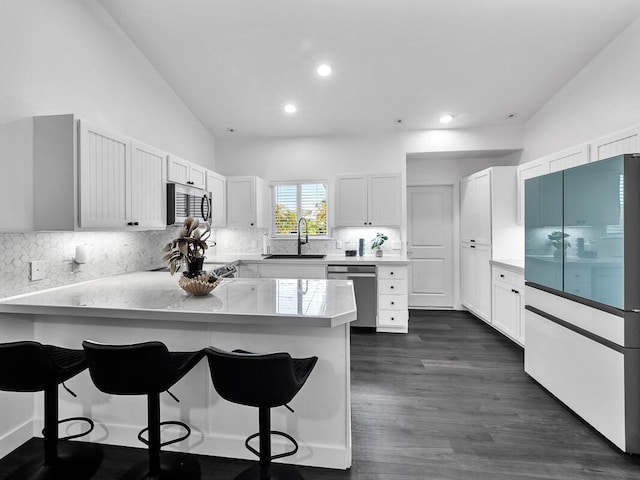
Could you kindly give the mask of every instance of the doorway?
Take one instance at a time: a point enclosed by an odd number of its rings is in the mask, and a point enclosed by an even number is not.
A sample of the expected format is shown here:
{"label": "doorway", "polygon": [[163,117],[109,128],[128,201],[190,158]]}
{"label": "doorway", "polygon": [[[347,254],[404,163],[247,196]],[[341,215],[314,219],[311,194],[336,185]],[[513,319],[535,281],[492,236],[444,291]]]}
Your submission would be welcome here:
{"label": "doorway", "polygon": [[453,250],[454,234],[453,185],[430,185],[428,186],[407,186],[408,228],[408,255],[411,261],[409,284],[409,308],[453,309],[454,305],[454,271]]}

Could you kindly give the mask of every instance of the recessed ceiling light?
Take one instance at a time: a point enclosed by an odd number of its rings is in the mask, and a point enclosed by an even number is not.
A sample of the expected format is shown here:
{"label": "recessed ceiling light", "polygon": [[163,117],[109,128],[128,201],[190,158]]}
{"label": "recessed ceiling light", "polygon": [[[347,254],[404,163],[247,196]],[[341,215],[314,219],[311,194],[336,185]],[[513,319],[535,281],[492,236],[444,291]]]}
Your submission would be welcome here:
{"label": "recessed ceiling light", "polygon": [[397,117],[396,119],[395,117],[394,123],[398,124],[402,124],[404,121],[405,120],[401,117]]}
{"label": "recessed ceiling light", "polygon": [[233,128],[228,128],[225,130],[229,133],[235,133],[235,129]]}
{"label": "recessed ceiling light", "polygon": [[515,113],[509,113],[506,118],[508,119],[512,119],[516,117],[518,115]]}
{"label": "recessed ceiling light", "polygon": [[454,116],[450,114],[445,114],[447,115],[443,115],[440,119],[440,122],[445,124],[449,123],[453,120]]}
{"label": "recessed ceiling light", "polygon": [[327,64],[322,64],[317,67],[317,72],[319,76],[325,77],[329,76],[331,74],[332,70],[331,66]]}
{"label": "recessed ceiling light", "polygon": [[288,104],[284,106],[284,108],[285,112],[290,113],[294,113],[297,111],[297,107],[293,104]]}

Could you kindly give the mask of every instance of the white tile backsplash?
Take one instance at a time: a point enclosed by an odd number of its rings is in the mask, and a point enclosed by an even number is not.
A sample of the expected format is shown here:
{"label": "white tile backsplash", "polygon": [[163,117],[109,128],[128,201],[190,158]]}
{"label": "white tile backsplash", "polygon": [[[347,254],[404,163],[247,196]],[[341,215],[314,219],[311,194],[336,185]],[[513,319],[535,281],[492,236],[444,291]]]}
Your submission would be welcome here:
{"label": "white tile backsplash", "polygon": [[[3,253],[0,277],[0,298],[79,282],[109,275],[153,268],[163,265],[161,248],[175,237],[178,227],[172,227],[165,231],[155,232],[45,232],[10,234],[0,234],[0,249]],[[45,279],[36,281],[30,281],[30,260],[39,260],[44,261]],[[75,246],[85,244],[89,247],[89,261],[73,268],[72,259],[75,255]]]}

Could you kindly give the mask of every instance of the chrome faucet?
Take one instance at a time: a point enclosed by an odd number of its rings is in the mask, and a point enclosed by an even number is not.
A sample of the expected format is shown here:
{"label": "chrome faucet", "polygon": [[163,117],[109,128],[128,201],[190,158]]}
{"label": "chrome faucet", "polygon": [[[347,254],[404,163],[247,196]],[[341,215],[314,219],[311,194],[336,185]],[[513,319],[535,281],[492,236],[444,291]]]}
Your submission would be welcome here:
{"label": "chrome faucet", "polygon": [[[302,244],[308,244],[309,240],[308,235],[308,222],[306,218],[302,217],[298,220],[297,229],[297,253],[299,257],[302,253]],[[301,239],[301,223],[304,219],[305,227],[305,239],[303,242]]]}

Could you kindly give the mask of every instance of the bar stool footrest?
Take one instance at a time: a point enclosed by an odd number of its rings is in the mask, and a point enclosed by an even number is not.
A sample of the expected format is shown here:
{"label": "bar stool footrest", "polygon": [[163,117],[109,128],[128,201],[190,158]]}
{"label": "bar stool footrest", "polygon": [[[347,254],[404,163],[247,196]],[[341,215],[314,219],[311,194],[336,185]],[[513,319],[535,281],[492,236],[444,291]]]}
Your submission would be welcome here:
{"label": "bar stool footrest", "polygon": [[[91,433],[94,429],[95,425],[92,419],[87,417],[70,417],[68,418],[57,421],[58,425],[74,421],[83,422],[89,424],[89,429],[85,431],[80,433],[58,438],[59,441],[68,440],[79,438],[87,435]],[[45,433],[45,429],[41,432],[44,437]]]}
{"label": "bar stool footrest", "polygon": [[[159,443],[161,448],[165,446],[179,442],[189,437],[191,433],[190,427],[186,424],[182,422],[176,421],[166,421],[159,423],[160,427],[168,425],[173,425],[181,427],[186,430],[186,434],[178,438],[164,442]],[[141,430],[138,435],[138,439],[144,444],[148,446],[149,444],[148,440],[142,436],[150,429],[148,427]]]}
{"label": "bar stool footrest", "polygon": [[[293,444],[294,448],[290,451],[275,455],[270,457],[271,460],[287,457],[295,454],[298,450],[298,443],[293,437],[288,434],[284,432],[277,431],[271,430],[269,435],[276,435],[281,436],[289,440]],[[248,437],[245,441],[245,447],[251,452],[260,458],[260,452],[254,448],[249,444],[250,441],[260,436],[260,431]]]}

